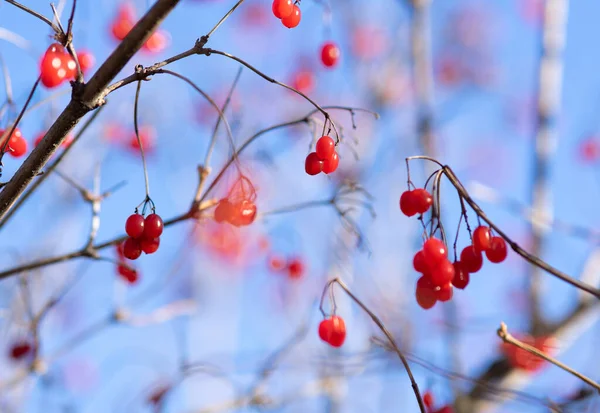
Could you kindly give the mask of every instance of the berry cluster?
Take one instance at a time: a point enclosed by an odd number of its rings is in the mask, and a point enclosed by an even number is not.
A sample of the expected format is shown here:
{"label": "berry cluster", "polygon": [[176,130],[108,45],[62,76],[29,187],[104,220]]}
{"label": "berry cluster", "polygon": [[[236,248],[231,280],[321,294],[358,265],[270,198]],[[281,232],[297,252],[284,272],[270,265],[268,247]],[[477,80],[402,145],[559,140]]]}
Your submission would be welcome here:
{"label": "berry cluster", "polygon": [[129,284],[135,284],[139,279],[139,272],[134,268],[129,265],[125,262],[124,248],[124,244],[117,244],[116,248],[118,260],[117,269],[117,273],[119,277]]}
{"label": "berry cluster", "polygon": [[[515,368],[525,370],[530,372],[534,372],[539,370],[546,364],[546,360],[536,355],[509,343],[502,343],[501,347],[502,351],[511,365]],[[556,342],[554,338],[550,337],[532,337],[524,335],[521,335],[517,338],[523,343],[528,344],[546,354],[550,355],[556,347]]]}
{"label": "berry cluster", "polygon": [[321,48],[321,61],[325,67],[332,68],[337,65],[340,57],[340,50],[336,43],[330,41],[323,44]]}
{"label": "berry cluster", "polygon": [[[17,158],[23,156],[27,151],[27,141],[23,137],[21,132],[19,128],[15,128],[13,132],[8,138],[8,144],[6,150],[10,155]],[[0,150],[4,147],[6,140],[0,140]],[[0,139],[6,131],[0,129]]]}
{"label": "berry cluster", "polygon": [[297,4],[299,1],[294,2],[293,0],[274,0],[272,4],[272,11],[275,17],[281,20],[283,25],[288,28],[292,28],[296,27],[300,23],[301,17],[301,11]]}
{"label": "berry cluster", "polygon": [[305,170],[308,175],[316,175],[322,172],[329,174],[333,172],[338,168],[339,162],[339,156],[336,150],[336,145],[333,139],[329,136],[322,136],[317,142],[315,152],[311,152],[306,158],[305,163]]}
{"label": "berry cluster", "polygon": [[434,400],[433,395],[430,391],[426,391],[423,395],[422,397],[423,403],[425,406],[427,413],[453,413],[454,411],[451,406],[447,405],[442,407],[439,409],[434,409],[434,404],[435,404]]}
{"label": "berry cluster", "polygon": [[238,202],[232,202],[227,198],[223,198],[219,202],[214,212],[214,218],[217,223],[227,222],[237,227],[251,225],[255,220],[257,211],[256,206],[252,200],[248,199],[244,199]]}
{"label": "berry cluster", "polygon": [[131,260],[135,260],[140,257],[142,253],[151,254],[158,250],[160,243],[160,236],[163,231],[163,221],[161,217],[154,213],[150,214],[144,218],[144,216],[136,212],[128,217],[125,226],[126,233],[130,236],[123,243],[123,256]]}
{"label": "berry cluster", "polygon": [[416,189],[405,191],[401,196],[399,201],[401,210],[404,215],[411,217],[417,214],[423,214],[427,212],[433,203],[433,199],[430,193],[426,190],[422,188],[416,188]]}
{"label": "berry cluster", "polygon": [[[53,43],[46,51],[40,63],[40,71],[41,81],[44,86],[48,88],[53,88],[58,86],[67,80],[74,79],[77,72],[76,62],[68,52],[64,48],[60,43]],[[81,71],[84,72],[94,63],[94,58],[89,52],[83,51],[78,54]]]}
{"label": "berry cluster", "polygon": [[302,259],[298,257],[292,257],[287,259],[274,255],[269,258],[269,268],[274,272],[287,272],[289,278],[294,279],[299,279],[304,275],[305,271],[305,267],[304,263]]}
{"label": "berry cluster", "polygon": [[321,321],[318,328],[318,332],[320,339],[327,343],[333,347],[341,347],[345,341],[346,337],[346,328],[344,320],[340,316],[334,315]]}

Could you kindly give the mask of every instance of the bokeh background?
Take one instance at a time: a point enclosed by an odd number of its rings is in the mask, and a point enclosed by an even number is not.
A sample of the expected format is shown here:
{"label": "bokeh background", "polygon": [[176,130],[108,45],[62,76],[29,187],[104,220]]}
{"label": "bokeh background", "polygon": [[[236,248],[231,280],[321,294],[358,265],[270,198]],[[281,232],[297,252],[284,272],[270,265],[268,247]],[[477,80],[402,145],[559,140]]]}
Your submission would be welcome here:
{"label": "bokeh background", "polygon": [[[432,392],[438,408],[469,392],[485,370],[502,356],[496,330],[503,320],[512,332],[527,332],[529,327],[527,281],[530,266],[513,252],[502,265],[484,264],[465,291],[456,291],[453,299],[426,312],[415,303],[412,258],[420,246],[419,223],[400,214],[397,200],[406,187],[406,156],[423,154],[417,123],[419,103],[414,92],[414,75],[433,78],[432,114],[435,157],[452,168],[492,220],[522,246],[528,247],[531,230],[526,211],[511,206],[531,203],[544,0],[433,1],[424,39],[431,45],[431,73],[413,73],[411,48],[413,12],[407,1],[303,1],[301,25],[289,31],[271,14],[270,0],[246,0],[210,38],[209,47],[236,55],[266,74],[291,86],[309,78],[306,94],[321,105],[341,105],[377,111],[380,119],[357,111],[353,123],[349,112],[331,111],[337,125],[343,128],[340,169],[331,175],[307,176],[303,164],[317,133],[305,125],[274,131],[259,138],[239,159],[256,188],[259,217],[253,225],[239,229],[214,223],[210,217],[169,227],[162,236],[160,250],[135,262],[141,280],[130,286],[117,275],[114,248],[101,250],[102,261],[74,260],[26,272],[0,281],[1,336],[0,405],[5,412],[130,412],[255,411],[251,408],[229,404],[258,382],[266,361],[305,326],[307,331],[284,354],[265,383],[273,412],[366,412],[419,411],[404,369],[394,355],[373,344],[369,337],[381,335],[369,318],[338,289],[338,313],[347,321],[348,337],[342,349],[331,349],[317,337],[318,301],[327,279],[338,276],[384,321],[410,357],[419,387]],[[541,257],[572,276],[597,285],[597,266],[592,259],[596,240],[598,196],[600,53],[597,49],[599,2],[569,2],[560,115],[556,118],[557,144],[550,163],[551,214],[561,227],[549,226]],[[139,120],[156,138],[147,149],[151,195],[162,218],[175,217],[188,209],[198,181],[197,166],[203,161],[217,116],[201,96],[179,79],[161,74],[142,84]],[[97,175],[104,191],[123,181],[127,182],[102,203],[99,243],[123,235],[125,220],[144,198],[144,176],[139,152],[131,147],[135,84],[110,94],[107,106],[58,168],[61,174],[90,190]],[[88,239],[91,211],[72,184],[54,174],[0,231],[0,272],[31,261],[78,250]],[[244,68],[226,112],[236,144],[272,125],[302,118],[314,108],[308,102]],[[0,56],[19,110],[38,75],[38,61],[52,41],[48,26],[9,4],[0,3]],[[548,412],[547,401],[561,402],[580,389],[583,384],[555,366],[534,374],[516,373],[500,386],[511,390],[476,411]],[[148,65],[188,49],[228,11],[234,1],[185,0],[161,24],[169,45],[156,53],[138,52],[119,77],[132,73],[136,64]],[[74,45],[93,52],[96,70],[117,45],[109,30],[121,2],[116,0],[78,1],[74,30]],[[597,304],[557,335],[556,357],[586,375],[597,379]],[[188,77],[222,105],[241,65],[220,55],[189,57],[168,67]],[[268,211],[330,198],[345,178],[356,180],[372,195],[376,219],[363,207],[350,213],[363,237],[361,244],[344,227],[335,209],[326,205],[270,215]],[[66,286],[70,286],[40,324],[41,358],[47,360],[47,374],[14,380],[24,366],[8,357],[11,344],[29,334],[28,303],[37,310]],[[29,144],[56,118],[70,98],[67,84],[52,90],[39,88],[20,127]],[[561,321],[582,296],[567,284],[543,275],[541,308],[548,321]],[[443,184],[442,205],[446,230],[454,236],[461,204],[450,185]],[[319,60],[320,45],[333,39],[343,51],[339,66],[327,70]],[[273,257],[300,258],[305,270],[298,279],[269,267]],[[230,155],[227,136],[221,126],[211,166],[217,172]],[[5,157],[2,181],[10,178],[23,160]],[[413,161],[410,175],[417,186],[425,182],[423,163]],[[574,405],[570,411],[598,411],[596,396]],[[48,17],[53,15],[46,1],[32,0],[23,3]],[[148,400],[161,385],[171,388],[158,407]],[[228,174],[213,195],[223,196],[236,177]],[[126,309],[131,316],[123,324],[112,320],[115,309]],[[65,25],[71,2],[57,4]],[[152,2],[132,2],[139,17]],[[6,111],[0,124],[4,129],[17,113]],[[181,378],[181,365],[195,365]],[[463,227],[458,242],[467,243]],[[3,85],[0,100],[7,96]]]}

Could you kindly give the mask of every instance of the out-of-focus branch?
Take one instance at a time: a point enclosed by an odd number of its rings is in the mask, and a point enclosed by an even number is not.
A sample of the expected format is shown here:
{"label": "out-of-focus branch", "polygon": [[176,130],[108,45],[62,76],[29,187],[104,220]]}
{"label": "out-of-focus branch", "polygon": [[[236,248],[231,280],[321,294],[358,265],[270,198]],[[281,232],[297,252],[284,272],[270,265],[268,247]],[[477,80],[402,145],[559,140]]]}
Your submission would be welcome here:
{"label": "out-of-focus branch", "polygon": [[[539,71],[537,119],[537,128],[533,166],[533,175],[531,185],[531,201],[533,217],[531,229],[532,233],[531,253],[537,256],[541,255],[543,248],[543,239],[547,227],[543,224],[551,215],[552,205],[551,196],[550,173],[551,159],[557,145],[557,117],[560,109],[563,66],[562,55],[566,38],[566,29],[569,0],[547,0],[545,4],[544,21],[542,36],[542,54]],[[530,312],[530,331],[534,336],[539,334],[544,328],[544,320],[541,311],[541,293],[543,282],[539,268],[531,266],[528,281]]]}

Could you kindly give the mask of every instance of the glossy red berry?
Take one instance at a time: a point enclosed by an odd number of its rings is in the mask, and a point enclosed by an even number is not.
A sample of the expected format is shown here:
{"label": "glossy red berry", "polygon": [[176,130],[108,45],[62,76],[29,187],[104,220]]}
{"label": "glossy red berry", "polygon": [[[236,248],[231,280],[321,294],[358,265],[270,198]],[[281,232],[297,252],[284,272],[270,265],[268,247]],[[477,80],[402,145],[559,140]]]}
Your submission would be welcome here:
{"label": "glossy red berry", "polygon": [[333,172],[338,168],[339,164],[339,156],[337,152],[334,152],[332,156],[328,159],[323,161],[323,166],[322,170],[325,174],[329,174]]}
{"label": "glossy red berry", "polygon": [[422,188],[418,188],[413,191],[413,196],[415,208],[417,213],[422,214],[427,212],[433,203],[433,199],[430,193],[426,190]]}
{"label": "glossy red berry", "polygon": [[499,263],[505,260],[507,256],[507,247],[506,243],[504,239],[500,237],[495,236],[490,239],[490,247],[485,252],[486,256],[490,262],[495,263]]}
{"label": "glossy red berry", "polygon": [[429,267],[432,268],[440,261],[447,258],[447,249],[444,243],[439,239],[434,237],[427,239],[423,245],[423,251],[424,257]]}
{"label": "glossy red berry", "polygon": [[214,217],[215,221],[219,223],[224,222],[228,222],[232,216],[233,208],[231,204],[227,198],[222,198],[219,202],[216,207],[214,213]]}
{"label": "glossy red berry", "polygon": [[428,275],[423,275],[418,279],[415,292],[417,303],[424,309],[429,309],[433,307],[437,301],[435,289]]}
{"label": "glossy red berry", "polygon": [[335,152],[335,141],[331,137],[327,136],[323,136],[319,138],[316,144],[315,152],[320,159],[324,161],[330,159]]}
{"label": "glossy red berry", "polygon": [[130,284],[133,284],[137,282],[139,278],[138,272],[134,269],[125,265],[126,264],[119,264],[117,268],[120,277],[125,281]]}
{"label": "glossy red berry", "polygon": [[464,289],[468,284],[470,280],[470,276],[466,269],[461,261],[457,261],[453,263],[454,269],[454,277],[452,281],[453,286],[460,289]]}
{"label": "glossy red berry", "polygon": [[413,262],[413,267],[417,272],[424,273],[429,272],[429,269],[422,250],[420,250],[414,255]]}
{"label": "glossy red berry", "polygon": [[157,251],[160,245],[160,237],[155,238],[151,238],[141,237],[139,240],[140,246],[142,250],[145,254],[152,254]]}
{"label": "glossy red berry", "polygon": [[429,277],[433,285],[437,287],[445,285],[449,283],[454,279],[455,273],[454,267],[450,261],[446,259],[443,259],[437,263],[431,270]]}
{"label": "glossy red berry", "polygon": [[133,238],[137,238],[141,237],[144,232],[144,227],[145,221],[143,216],[137,213],[133,213],[135,214],[130,215],[126,221],[125,230],[128,235]]}
{"label": "glossy red berry", "polygon": [[305,164],[305,170],[307,174],[312,175],[317,175],[322,171],[323,167],[323,161],[317,156],[316,152],[312,152],[306,157]]}
{"label": "glossy red berry", "polygon": [[[19,128],[15,128],[12,134],[8,139],[8,144],[6,148],[7,153],[16,158],[20,157],[26,154],[27,150],[27,141],[23,137],[21,132]],[[2,149],[6,140],[1,140],[0,150]],[[0,130],[0,138],[6,131],[4,130]]]}
{"label": "glossy red berry", "polygon": [[293,13],[294,9],[294,5],[293,0],[274,0],[272,6],[272,11],[275,17],[280,19],[289,17]]}
{"label": "glossy red berry", "polygon": [[485,252],[490,248],[492,235],[489,227],[485,226],[478,226],[473,232],[472,239],[472,243],[475,249],[480,252]]}
{"label": "glossy red berry", "polygon": [[417,208],[416,201],[414,195],[414,191],[408,190],[403,192],[400,198],[399,204],[402,213],[407,216],[411,217],[417,214]]}
{"label": "glossy red berry", "polygon": [[236,222],[231,222],[235,225],[236,223],[241,226],[245,226],[249,225],[253,223],[255,219],[257,214],[257,210],[256,205],[252,202],[248,200],[243,200],[237,207]]}
{"label": "glossy red berry", "polygon": [[143,50],[149,53],[158,53],[164,50],[168,46],[170,39],[170,37],[167,32],[160,30],[156,30],[146,41],[142,47],[142,51]]}
{"label": "glossy red berry", "polygon": [[76,76],[77,70],[77,66],[75,61],[69,53],[65,51],[61,58],[62,60],[62,67],[64,67],[66,71],[65,79],[72,79]]}
{"label": "glossy red berry", "polygon": [[460,260],[462,263],[466,271],[471,274],[477,272],[482,268],[483,262],[483,257],[481,253],[476,250],[473,245],[469,245],[463,249],[460,256]]}
{"label": "glossy red berry", "polygon": [[325,67],[334,67],[338,63],[340,56],[340,50],[338,46],[333,42],[326,42],[321,49],[321,60]]}
{"label": "glossy red berry", "polygon": [[444,302],[448,301],[452,298],[453,294],[453,287],[450,281],[448,283],[436,288],[435,293],[436,291],[436,297],[438,301]]}
{"label": "glossy red berry", "polygon": [[301,278],[304,273],[304,265],[303,261],[299,258],[293,258],[288,261],[287,266],[287,270],[290,278],[295,279]]}
{"label": "glossy red berry", "polygon": [[48,88],[53,88],[61,84],[66,79],[67,71],[63,64],[64,49],[63,46],[58,43],[53,43],[46,51],[40,63],[40,71],[41,83]]}
{"label": "glossy red berry", "polygon": [[162,218],[154,213],[149,215],[145,218],[143,236],[147,238],[155,238],[160,237],[163,231],[163,226],[164,226]]}
{"label": "glossy red berry", "polygon": [[296,5],[295,6],[294,4],[292,13],[287,17],[281,19],[282,22],[284,26],[288,28],[292,28],[296,27],[300,23],[301,17],[301,12],[300,8]]}
{"label": "glossy red berry", "polygon": [[319,336],[322,340],[334,347],[341,347],[345,341],[346,335],[346,328],[344,320],[340,317],[335,315],[323,320],[322,320],[318,328]]}
{"label": "glossy red berry", "polygon": [[137,239],[129,237],[124,241],[123,246],[123,255],[127,258],[131,260],[135,260],[141,256],[142,250],[139,242]]}

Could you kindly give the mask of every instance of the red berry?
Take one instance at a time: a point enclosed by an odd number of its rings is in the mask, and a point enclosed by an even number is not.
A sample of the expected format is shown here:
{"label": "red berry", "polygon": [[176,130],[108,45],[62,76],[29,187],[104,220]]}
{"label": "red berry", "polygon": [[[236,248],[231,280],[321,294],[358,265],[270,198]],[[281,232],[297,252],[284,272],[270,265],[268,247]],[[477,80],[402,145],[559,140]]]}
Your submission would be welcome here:
{"label": "red berry", "polygon": [[165,49],[169,42],[169,37],[167,32],[161,30],[157,30],[148,38],[142,47],[142,51],[143,50],[150,53],[158,53]]}
{"label": "red berry", "polygon": [[68,79],[72,79],[76,76],[77,70],[77,66],[75,61],[70,54],[66,51],[65,52],[61,57],[62,61],[62,66],[65,68],[66,72],[65,78]]}
{"label": "red berry", "polygon": [[248,200],[243,200],[242,202],[232,205],[232,211],[233,213],[230,219],[230,224],[237,226],[245,226],[249,225],[253,222],[256,217],[257,210],[255,204]]}
{"label": "red berry", "polygon": [[432,269],[429,277],[433,285],[437,287],[445,285],[449,283],[454,279],[455,273],[454,267],[450,261],[446,259],[443,259],[436,264]]}
{"label": "red berry", "polygon": [[454,411],[451,406],[446,405],[434,412],[435,413],[454,413]]}
{"label": "red berry", "polygon": [[495,236],[491,238],[490,244],[490,248],[485,251],[486,256],[490,262],[495,263],[499,263],[505,260],[507,256],[507,248],[506,243],[504,239],[500,237]]}
{"label": "red berry", "polygon": [[436,291],[436,296],[437,300],[444,302],[448,301],[452,298],[453,294],[453,287],[450,281],[442,286],[436,288],[435,293]]}
{"label": "red berry", "polygon": [[472,239],[472,243],[476,251],[482,252],[486,251],[490,248],[491,242],[491,235],[490,228],[486,226],[478,226],[473,232]]}
{"label": "red berry", "polygon": [[[12,134],[8,139],[8,144],[6,150],[11,156],[17,158],[23,156],[27,151],[27,141],[23,137],[21,132],[19,128],[15,128]],[[4,145],[6,141],[2,139],[0,146],[0,151]],[[5,132],[5,130],[0,130],[0,138]]]}
{"label": "red berry", "polygon": [[453,286],[460,289],[464,289],[468,284],[470,280],[470,277],[463,264],[460,260],[453,263],[454,269],[454,277],[452,281]]}
{"label": "red berry", "polygon": [[321,49],[321,60],[323,64],[327,67],[334,67],[337,63],[340,57],[340,50],[337,45],[333,42],[326,42]]}
{"label": "red berry", "polygon": [[33,347],[29,341],[25,340],[16,341],[12,346],[10,350],[10,357],[14,360],[20,360],[32,353]]}
{"label": "red berry", "polygon": [[289,17],[294,11],[294,7],[293,0],[274,0],[272,6],[272,11],[275,16],[280,19]]}
{"label": "red berry", "polygon": [[434,404],[434,401],[432,393],[430,391],[426,391],[423,395],[422,399],[424,404],[427,409],[432,409]]}
{"label": "red berry", "polygon": [[145,218],[143,236],[147,238],[155,238],[160,237],[163,231],[163,226],[164,226],[162,218],[154,213],[149,215]]}
{"label": "red berry", "polygon": [[286,267],[286,264],[285,259],[279,256],[271,256],[269,260],[269,268],[273,271],[279,271]]}
{"label": "red berry", "polygon": [[294,4],[292,13],[288,16],[284,18],[281,19],[282,22],[284,26],[288,28],[292,28],[296,27],[300,23],[301,17],[301,12],[300,8],[296,5],[295,6]]}
{"label": "red berry", "polygon": [[410,217],[414,216],[417,212],[417,208],[416,201],[414,195],[414,191],[406,190],[408,191],[403,192],[400,198],[399,204],[402,213],[407,216]]}
{"label": "red berry", "polygon": [[306,157],[305,164],[305,170],[307,174],[312,175],[317,175],[323,170],[323,166],[324,162],[319,158],[316,152],[312,152]]}
{"label": "red berry", "polygon": [[152,254],[158,250],[160,243],[160,237],[154,238],[149,238],[143,237],[139,239],[140,246],[143,252],[147,254]]}
{"label": "red berry", "polygon": [[53,88],[61,84],[66,79],[67,71],[63,64],[64,48],[58,43],[54,43],[47,49],[40,63],[40,71],[41,81],[44,86],[48,88]]}
{"label": "red berry", "polygon": [[122,279],[130,284],[133,284],[137,282],[139,278],[138,272],[134,269],[129,267],[124,264],[119,264],[117,268],[117,270]]}
{"label": "red berry", "polygon": [[290,278],[295,279],[301,278],[304,273],[304,265],[301,259],[297,258],[292,258],[292,259],[288,261],[287,266],[288,273]]}
{"label": "red berry", "polygon": [[319,337],[324,341],[334,347],[341,347],[345,341],[346,335],[346,328],[344,320],[341,317],[335,315],[330,317],[330,318],[322,320],[319,326]]}
{"label": "red berry", "polygon": [[314,86],[315,80],[314,74],[310,71],[306,70],[303,70],[296,73],[295,74],[292,80],[292,87],[297,90],[301,92],[306,94],[311,92]]}
{"label": "red berry", "polygon": [[89,69],[95,64],[95,59],[92,53],[88,51],[84,50],[82,50],[77,53],[78,59],[80,66],[81,69],[84,73]]}
{"label": "red berry", "polygon": [[127,258],[131,260],[135,260],[141,256],[142,250],[139,241],[134,238],[129,237],[124,241],[123,246],[123,255]]}
{"label": "red berry", "polygon": [[329,174],[333,172],[338,168],[339,162],[339,157],[337,152],[334,152],[332,156],[328,159],[323,161],[323,166],[322,170],[325,174]]}
{"label": "red berry", "polygon": [[324,161],[328,160],[332,157],[335,152],[335,141],[331,137],[327,136],[323,136],[319,138],[316,144],[315,152],[320,159]]}
{"label": "red berry", "polygon": [[125,258],[123,248],[123,243],[119,243],[121,244],[117,244],[115,247],[117,254],[118,258],[122,259]]}
{"label": "red berry", "polygon": [[432,238],[427,239],[423,245],[423,252],[426,262],[430,268],[433,268],[436,264],[442,260],[447,258],[447,250],[445,245],[440,239]]}
{"label": "red berry", "polygon": [[134,26],[134,11],[130,4],[123,4],[119,9],[117,16],[114,21],[111,27],[111,31],[113,35],[116,40],[123,40],[129,32]]}
{"label": "red berry", "polygon": [[463,249],[460,256],[460,260],[463,265],[465,270],[469,273],[474,273],[478,271],[482,268],[483,262],[483,258],[481,252],[476,251],[473,245],[469,245]]}
{"label": "red berry", "polygon": [[413,265],[414,269],[418,272],[423,273],[429,272],[429,269],[422,250],[419,250],[415,255],[413,259]]}
{"label": "red berry", "polygon": [[133,238],[137,238],[141,237],[144,232],[144,227],[145,221],[143,216],[137,213],[133,213],[135,214],[130,215],[126,221],[125,230],[128,235]]}
{"label": "red berry", "polygon": [[416,289],[416,299],[418,304],[424,309],[429,309],[433,307],[437,301],[437,299],[433,284],[432,285],[431,281],[428,276],[424,275],[418,279]]}
{"label": "red berry", "polygon": [[422,214],[427,212],[433,203],[433,199],[431,195],[428,191],[422,188],[418,188],[413,191],[413,196],[416,212]]}

